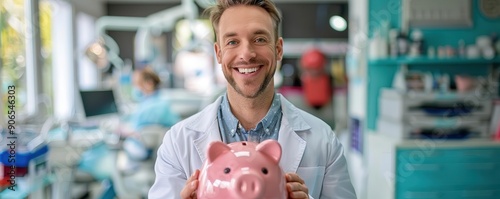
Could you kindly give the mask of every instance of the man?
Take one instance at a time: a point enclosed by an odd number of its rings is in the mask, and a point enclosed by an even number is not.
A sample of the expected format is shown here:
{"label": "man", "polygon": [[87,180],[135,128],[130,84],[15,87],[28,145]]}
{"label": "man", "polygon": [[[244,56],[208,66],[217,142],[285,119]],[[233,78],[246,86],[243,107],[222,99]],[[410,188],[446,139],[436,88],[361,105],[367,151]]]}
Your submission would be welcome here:
{"label": "man", "polygon": [[280,165],[286,173],[287,187],[289,198],[356,198],[349,176],[342,146],[329,126],[319,119],[295,107],[282,96],[274,92],[273,77],[277,63],[283,56],[283,39],[278,36],[278,27],[281,20],[280,15],[275,6],[270,0],[218,0],[216,6],[209,8],[210,17],[217,36],[217,41],[214,46],[217,60],[222,66],[223,73],[228,83],[226,94],[197,114],[175,125],[167,133],[159,150],[155,167],[156,179],[149,193],[149,198],[196,198],[199,170],[206,159],[205,155],[207,147],[212,141],[221,140],[227,143],[250,139],[260,141],[267,139],[276,139],[282,145],[283,151]]}

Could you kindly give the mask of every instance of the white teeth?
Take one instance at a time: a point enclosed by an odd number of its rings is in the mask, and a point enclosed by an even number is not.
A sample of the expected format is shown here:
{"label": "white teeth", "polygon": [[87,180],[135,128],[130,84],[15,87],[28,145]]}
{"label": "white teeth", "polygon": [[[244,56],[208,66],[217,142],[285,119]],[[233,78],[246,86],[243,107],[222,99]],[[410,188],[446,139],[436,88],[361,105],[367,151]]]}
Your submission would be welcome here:
{"label": "white teeth", "polygon": [[258,68],[238,68],[239,72],[243,74],[247,74],[252,73],[258,70]]}

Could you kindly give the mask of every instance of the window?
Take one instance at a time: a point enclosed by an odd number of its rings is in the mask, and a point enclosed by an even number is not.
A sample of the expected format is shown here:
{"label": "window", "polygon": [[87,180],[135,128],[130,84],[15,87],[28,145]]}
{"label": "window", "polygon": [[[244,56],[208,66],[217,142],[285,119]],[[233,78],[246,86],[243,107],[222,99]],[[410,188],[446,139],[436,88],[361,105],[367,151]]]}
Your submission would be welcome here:
{"label": "window", "polygon": [[[23,0],[1,0],[0,9],[0,90],[1,102],[2,106],[0,109],[3,117],[5,114],[5,106],[7,98],[7,94],[6,90],[8,86],[15,86],[15,92],[16,102],[15,106],[16,114],[27,114],[27,107],[30,102],[35,110],[40,110],[39,104],[46,105],[43,111],[50,112],[51,108],[50,102],[51,90],[51,38],[51,18],[52,10],[49,1],[42,0],[38,5],[28,8]],[[34,81],[29,81],[27,75],[27,71],[34,68],[36,64],[29,64],[35,62],[28,60],[27,51],[30,46],[37,46],[32,44],[31,38],[38,38],[31,36],[31,30],[38,30],[40,39],[39,50],[33,52],[40,52],[41,58],[38,69],[39,73],[37,76],[44,77],[40,85]],[[36,23],[28,23],[25,17],[32,13],[25,12],[33,8],[38,9],[39,29],[36,29]],[[34,101],[30,101],[28,91],[40,86],[39,94],[43,92],[43,96],[36,96],[40,100]]]}

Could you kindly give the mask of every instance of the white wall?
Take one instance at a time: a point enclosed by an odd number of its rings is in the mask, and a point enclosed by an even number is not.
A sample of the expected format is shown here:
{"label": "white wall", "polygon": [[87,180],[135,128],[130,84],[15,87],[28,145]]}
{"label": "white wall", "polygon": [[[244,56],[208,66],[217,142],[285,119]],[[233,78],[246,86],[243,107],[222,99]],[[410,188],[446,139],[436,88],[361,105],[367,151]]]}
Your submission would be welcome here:
{"label": "white wall", "polygon": [[[366,97],[367,93],[366,78],[367,63],[366,55],[368,43],[368,0],[349,0],[349,33],[348,37],[349,43],[346,65],[349,79],[348,102],[348,111],[350,118],[355,118],[360,120],[361,135],[356,140],[363,142],[364,124],[364,119],[366,115]],[[366,164],[367,162],[364,154],[355,150],[349,149],[347,150],[347,158],[349,162],[349,169],[352,181],[359,199],[366,199],[366,185],[367,173]],[[348,144],[345,148],[351,147]]]}
{"label": "white wall", "polygon": [[76,13],[81,12],[83,12],[89,15],[97,18],[104,15],[105,11],[104,0],[66,0],[68,1],[72,4],[74,8]]}
{"label": "white wall", "polygon": [[[72,0],[52,0],[54,10],[52,22],[54,25],[52,31],[53,62],[54,110],[54,117],[59,120],[75,119],[79,101],[78,90],[77,74],[81,68],[93,68],[88,62],[82,61],[83,51],[82,51],[84,44],[93,39],[93,31],[91,25],[93,17],[97,18],[103,15],[104,11],[103,3],[99,0],[88,0],[84,1]],[[96,76],[98,72],[94,71],[89,73],[85,79],[92,79],[97,80]],[[83,15],[80,13],[85,13],[83,18],[88,20],[79,20],[86,23],[82,25],[77,23],[79,16]],[[89,27],[91,30],[84,29]]]}

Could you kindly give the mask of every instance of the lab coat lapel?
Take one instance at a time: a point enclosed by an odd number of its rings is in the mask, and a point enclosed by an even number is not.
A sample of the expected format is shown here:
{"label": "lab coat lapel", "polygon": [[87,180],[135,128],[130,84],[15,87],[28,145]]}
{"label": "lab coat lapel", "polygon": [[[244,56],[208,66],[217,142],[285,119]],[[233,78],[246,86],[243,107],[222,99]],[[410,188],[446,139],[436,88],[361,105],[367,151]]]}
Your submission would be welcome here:
{"label": "lab coat lapel", "polygon": [[303,131],[311,128],[310,127],[297,112],[297,108],[294,106],[282,96],[281,97],[283,116],[278,138],[278,141],[282,146],[283,151],[280,163],[281,166],[285,172],[291,172],[296,173],[305,151],[306,146],[307,144],[305,140],[300,137],[297,133],[297,131]]}
{"label": "lab coat lapel", "polygon": [[301,160],[305,150],[306,142],[296,134],[290,126],[283,123],[287,122],[289,121],[283,121],[279,133],[278,141],[282,146],[283,152],[281,157],[280,164],[285,172],[291,172],[296,173]]}
{"label": "lab coat lapel", "polygon": [[206,128],[208,130],[198,139],[194,140],[194,143],[199,156],[203,163],[206,159],[205,155],[207,150],[210,143],[214,141],[220,141],[222,140],[220,136],[218,127],[217,120],[213,120],[212,125]]}
{"label": "lab coat lapel", "polygon": [[[304,154],[307,143],[297,133],[297,131],[302,131],[310,129],[310,127],[298,113],[298,109],[282,96],[280,95],[281,99],[283,115],[279,133],[278,140],[284,150],[280,162],[280,164],[285,172],[297,172],[301,159]],[[188,128],[202,134],[194,142],[195,147],[202,162],[206,160],[205,154],[210,143],[217,140],[221,142],[221,139],[217,119],[217,112],[222,99],[220,96],[215,102],[205,108],[197,117],[192,124],[188,125]]]}
{"label": "lab coat lapel", "polygon": [[217,119],[217,112],[222,99],[220,96],[215,102],[208,106],[202,111],[198,114],[197,119],[193,120],[194,121],[188,128],[201,134],[194,142],[195,147],[200,158],[203,163],[206,159],[205,154],[210,143],[214,141],[221,141],[222,139],[220,135]]}

